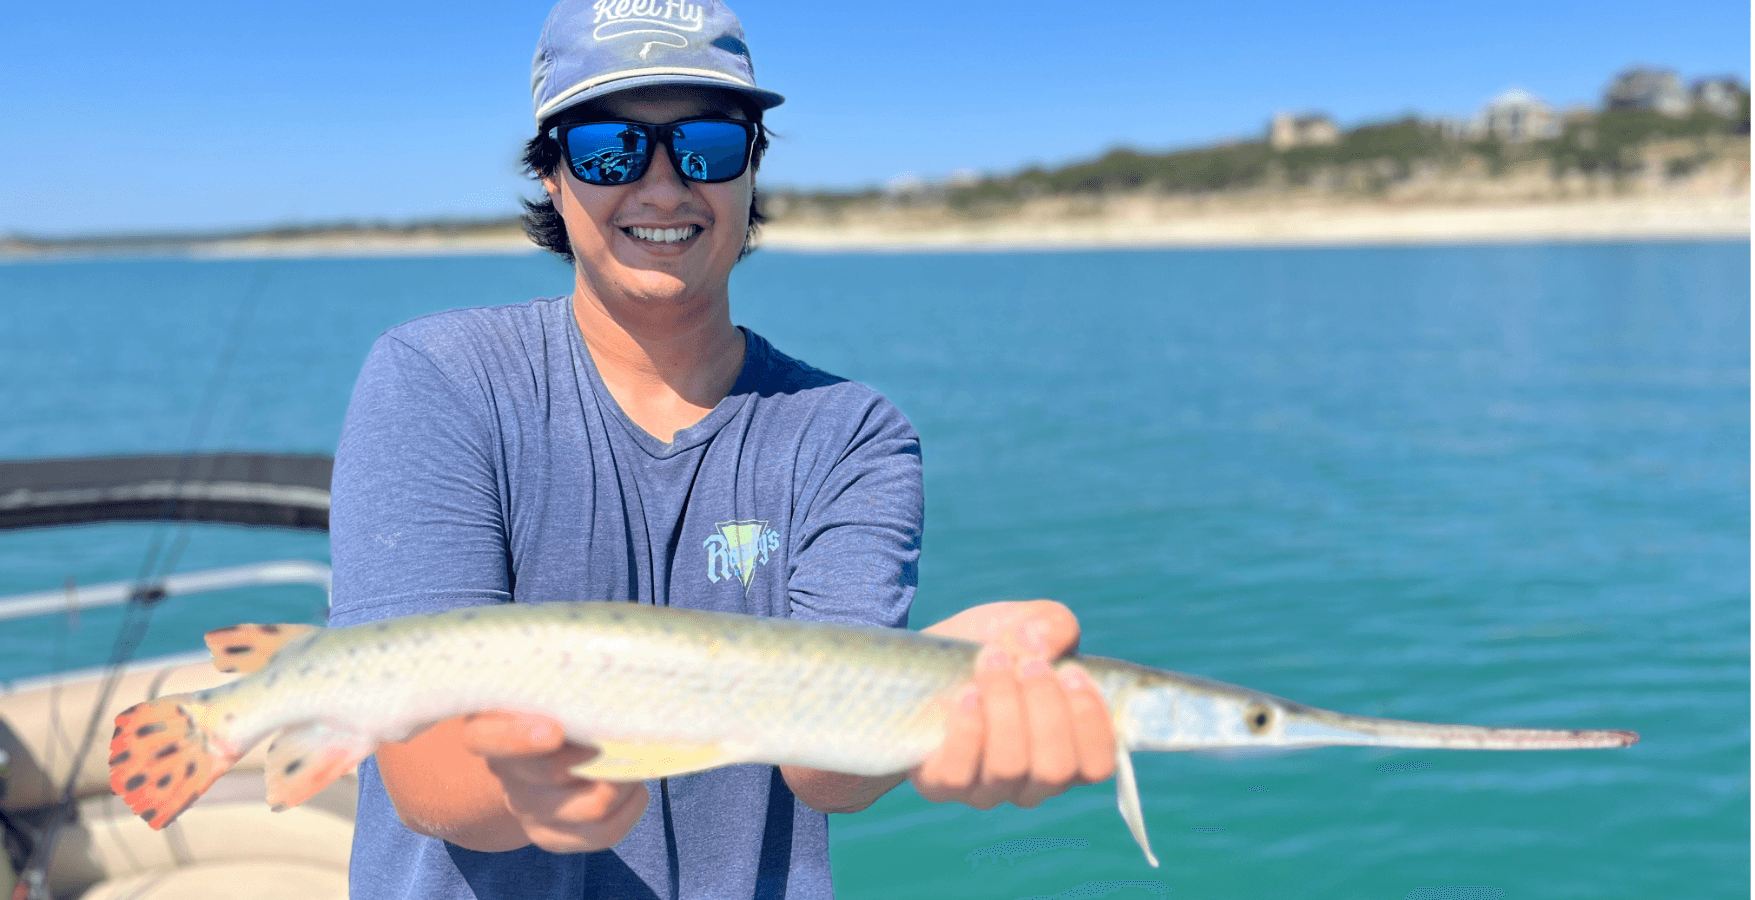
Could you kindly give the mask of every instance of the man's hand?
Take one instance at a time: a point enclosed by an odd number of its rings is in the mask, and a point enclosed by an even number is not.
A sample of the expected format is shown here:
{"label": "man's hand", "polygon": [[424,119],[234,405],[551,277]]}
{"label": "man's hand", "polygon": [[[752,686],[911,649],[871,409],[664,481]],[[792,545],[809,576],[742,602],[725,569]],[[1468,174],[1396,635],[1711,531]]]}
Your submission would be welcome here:
{"label": "man's hand", "polygon": [[1039,600],[978,605],[922,631],[987,644],[978,659],[976,681],[949,702],[945,743],[909,774],[919,794],[933,802],[956,801],[987,810],[1006,801],[1028,809],[1076,784],[1101,782],[1114,775],[1115,738],[1104,700],[1087,673],[1074,664],[1063,665],[1057,674],[1051,663],[1077,650],[1079,635],[1077,619],[1063,604]]}
{"label": "man's hand", "polygon": [[650,797],[644,784],[588,780],[572,775],[569,769],[594,757],[597,749],[566,742],[561,726],[545,717],[505,712],[487,712],[466,717],[462,731],[463,747],[485,760],[488,769],[503,785],[506,806],[531,843],[556,854],[604,850],[621,841],[642,817]]}

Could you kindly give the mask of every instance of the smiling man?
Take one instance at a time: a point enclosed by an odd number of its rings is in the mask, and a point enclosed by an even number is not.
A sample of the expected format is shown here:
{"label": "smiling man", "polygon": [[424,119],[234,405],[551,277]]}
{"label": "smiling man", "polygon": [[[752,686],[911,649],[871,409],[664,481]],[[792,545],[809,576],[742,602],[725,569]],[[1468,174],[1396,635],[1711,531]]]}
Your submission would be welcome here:
{"label": "smiling man", "polygon": [[[782,98],[757,87],[739,23],[721,4],[570,0],[550,14],[533,67],[537,130],[525,158],[547,195],[526,216],[533,239],[574,263],[572,294],[523,304],[454,311],[407,323],[380,337],[361,373],[337,455],[331,522],[335,576],[331,624],[344,625],[478,604],[592,600],[643,603],[891,627],[905,626],[916,583],[923,514],[919,440],[903,415],[877,392],[794,360],[731,320],[729,277],[753,234],[755,174],[765,142],[760,118]],[[946,742],[915,771],[876,779],[793,767],[735,766],[639,783],[590,782],[567,771],[596,753],[541,716],[496,711],[443,722],[363,763],[351,881],[353,898],[815,898],[831,896],[826,813],[857,811],[906,779],[928,800],[1027,806],[1113,772],[1114,742],[1100,695],[1077,668],[1058,676],[1049,663],[1076,648],[1077,621],[1058,603],[1038,601],[981,605],[926,630],[986,643],[974,687],[949,700]]]}

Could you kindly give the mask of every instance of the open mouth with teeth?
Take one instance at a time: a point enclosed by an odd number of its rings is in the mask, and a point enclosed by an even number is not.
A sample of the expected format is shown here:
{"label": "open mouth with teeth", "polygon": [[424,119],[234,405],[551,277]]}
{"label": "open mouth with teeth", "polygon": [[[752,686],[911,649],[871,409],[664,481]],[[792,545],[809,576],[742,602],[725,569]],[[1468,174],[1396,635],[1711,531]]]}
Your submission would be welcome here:
{"label": "open mouth with teeth", "polygon": [[654,228],[639,226],[625,227],[621,229],[625,234],[638,240],[655,243],[672,244],[685,242],[693,238],[703,230],[702,226],[691,224],[670,228]]}

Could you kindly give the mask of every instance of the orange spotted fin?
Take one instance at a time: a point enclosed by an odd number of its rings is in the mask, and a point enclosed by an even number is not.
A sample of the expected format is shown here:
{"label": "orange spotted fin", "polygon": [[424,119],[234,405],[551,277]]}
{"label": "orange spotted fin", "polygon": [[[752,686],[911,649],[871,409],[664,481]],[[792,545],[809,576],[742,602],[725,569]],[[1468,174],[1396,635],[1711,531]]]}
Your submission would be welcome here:
{"label": "orange spotted fin", "polygon": [[110,749],[110,787],[156,831],[165,827],[212,785],[239,758],[207,729],[211,709],[195,699],[195,695],[172,695],[135,705],[118,715]]}
{"label": "orange spotted fin", "polygon": [[352,770],[358,763],[375,750],[375,741],[370,737],[331,728],[320,722],[285,730],[269,746],[266,762],[267,799],[273,810],[277,812],[303,803],[342,775]]}
{"label": "orange spotted fin", "polygon": [[240,624],[208,632],[204,638],[212,655],[215,668],[222,672],[251,673],[263,668],[283,647],[292,641],[318,630],[317,626],[302,624]]}

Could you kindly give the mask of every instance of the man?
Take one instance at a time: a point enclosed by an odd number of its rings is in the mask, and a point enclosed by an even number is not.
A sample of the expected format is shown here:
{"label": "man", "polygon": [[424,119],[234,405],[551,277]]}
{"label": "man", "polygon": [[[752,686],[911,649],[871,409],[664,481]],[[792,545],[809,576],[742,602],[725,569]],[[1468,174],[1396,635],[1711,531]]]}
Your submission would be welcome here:
{"label": "man", "polygon": [[[918,439],[902,414],[875,392],[791,359],[730,321],[728,276],[749,242],[763,112],[782,98],[757,88],[738,21],[719,3],[662,5],[565,0],[550,14],[533,68],[538,134],[528,153],[548,199],[530,206],[533,236],[575,262],[571,297],[434,315],[386,332],[363,368],[339,448],[333,493],[334,625],[476,604],[565,600],[631,601],[839,622],[903,626],[914,591],[922,509]],[[1030,807],[1072,785],[1110,777],[1115,747],[1101,696],[1076,667],[1059,676],[1048,665],[1077,645],[1077,621],[1060,605],[1043,601],[979,606],[926,630],[986,642],[976,684],[950,703],[946,743],[915,771],[877,779],[793,767],[737,766],[639,784],[585,781],[567,772],[596,751],[567,741],[554,721],[499,711],[444,722],[364,763],[351,881],[354,898],[830,897],[825,812],[858,811],[908,777],[923,796],[989,808],[1005,801]]]}

